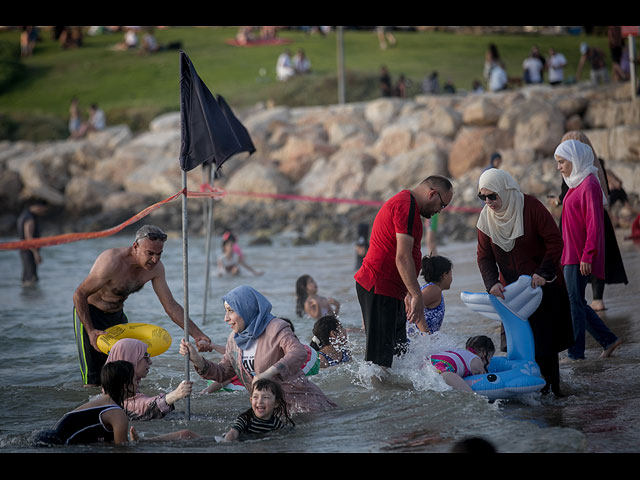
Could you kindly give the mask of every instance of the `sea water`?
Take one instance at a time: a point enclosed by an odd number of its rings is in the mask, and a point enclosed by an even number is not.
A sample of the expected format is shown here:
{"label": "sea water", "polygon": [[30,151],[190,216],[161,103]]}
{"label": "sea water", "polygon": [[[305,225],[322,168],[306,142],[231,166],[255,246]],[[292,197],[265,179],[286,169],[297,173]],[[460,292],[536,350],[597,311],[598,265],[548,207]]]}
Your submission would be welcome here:
{"label": "sea water", "polygon": [[[239,284],[249,284],[261,292],[273,303],[273,314],[292,320],[296,334],[304,344],[310,342],[313,320],[295,315],[295,279],[307,273],[317,281],[320,295],[333,297],[341,301],[340,318],[348,333],[354,361],[321,371],[311,378],[339,407],[329,412],[297,415],[295,429],[233,444],[219,443],[214,438],[225,433],[239,413],[249,407],[248,395],[243,391],[200,394],[208,384],[191,369],[189,375],[195,386],[188,407],[184,399],[176,403],[176,410],[163,419],[132,422],[143,440],[123,447],[100,445],[49,448],[48,452],[251,452],[375,453],[390,452],[447,452],[461,439],[478,436],[490,441],[499,452],[577,452],[600,451],[627,452],[638,451],[638,399],[632,391],[621,392],[620,375],[637,370],[637,350],[620,350],[620,356],[608,363],[589,361],[579,366],[561,367],[567,398],[531,394],[515,399],[490,402],[482,396],[451,390],[431,368],[421,368],[428,353],[444,348],[461,347],[470,335],[486,334],[499,344],[499,324],[470,311],[460,300],[460,291],[480,292],[484,290],[475,262],[475,243],[442,244],[438,252],[454,260],[453,288],[445,292],[446,316],[441,331],[414,343],[409,353],[386,371],[362,360],[365,338],[354,283],[355,252],[353,245],[328,242],[296,247],[288,236],[274,238],[272,245],[250,246],[243,236],[239,239],[248,263],[265,274],[257,277],[245,270],[240,277],[217,277],[215,262],[221,243],[215,240],[210,263],[210,286],[204,313],[205,239],[195,234],[188,240],[188,306],[191,318],[215,343],[225,345],[229,330],[223,319],[222,295]],[[98,394],[97,389],[82,387],[75,344],[72,317],[74,290],[87,275],[97,255],[105,249],[130,245],[133,240],[122,235],[43,248],[38,285],[27,289],[20,284],[21,266],[17,251],[0,251],[0,404],[0,452],[40,452],[31,445],[31,436],[38,430],[50,427],[64,414]],[[124,307],[130,321],[158,324],[169,331],[174,341],[168,351],[156,357],[140,389],[150,395],[173,390],[186,376],[184,360],[177,350],[183,331],[168,318],[149,284],[129,298]],[[184,305],[182,237],[169,237],[162,258],[175,300]],[[146,441],[152,436],[188,428],[203,438],[162,443]],[[594,392],[589,382],[607,378],[613,386]],[[624,255],[637,266],[638,250],[631,250]],[[622,315],[619,326],[638,321]],[[588,421],[589,415],[600,422],[598,431]],[[620,407],[619,395],[625,395],[626,407]],[[207,352],[208,359],[219,359],[221,355]],[[626,336],[635,338],[635,325]]]}

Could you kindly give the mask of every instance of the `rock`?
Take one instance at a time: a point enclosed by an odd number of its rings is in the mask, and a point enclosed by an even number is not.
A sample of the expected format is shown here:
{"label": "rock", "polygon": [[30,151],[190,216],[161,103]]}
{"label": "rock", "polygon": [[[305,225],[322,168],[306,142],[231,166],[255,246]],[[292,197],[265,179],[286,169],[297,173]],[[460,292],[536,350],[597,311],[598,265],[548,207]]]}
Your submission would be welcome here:
{"label": "rock", "polygon": [[465,107],[462,114],[462,120],[465,125],[476,126],[492,126],[496,125],[503,110],[496,105],[495,101],[482,97],[478,97]]}
{"label": "rock", "polygon": [[93,180],[88,177],[73,177],[67,184],[64,191],[65,208],[70,214],[77,215],[102,211],[102,205],[106,197],[114,191],[114,187],[106,183]]}
{"label": "rock", "polygon": [[449,154],[448,169],[450,173],[454,178],[460,176],[471,168],[489,165],[490,156],[497,151],[513,147],[513,139],[507,130],[494,127],[463,127],[453,143]]}
{"label": "rock", "polygon": [[434,143],[427,143],[411,151],[397,155],[385,163],[377,166],[369,173],[366,179],[366,190],[368,194],[377,198],[387,198],[401,189],[412,188],[429,175],[436,174],[448,176],[447,154]]}
{"label": "rock", "polygon": [[[237,171],[228,181],[226,185],[226,190],[233,192],[246,192],[260,194],[284,194],[291,193],[291,183],[276,167],[267,165],[260,163],[246,165]],[[243,205],[249,203],[255,204],[264,203],[270,203],[275,201],[269,198],[235,195],[233,193],[225,197],[224,202],[233,205]]]}

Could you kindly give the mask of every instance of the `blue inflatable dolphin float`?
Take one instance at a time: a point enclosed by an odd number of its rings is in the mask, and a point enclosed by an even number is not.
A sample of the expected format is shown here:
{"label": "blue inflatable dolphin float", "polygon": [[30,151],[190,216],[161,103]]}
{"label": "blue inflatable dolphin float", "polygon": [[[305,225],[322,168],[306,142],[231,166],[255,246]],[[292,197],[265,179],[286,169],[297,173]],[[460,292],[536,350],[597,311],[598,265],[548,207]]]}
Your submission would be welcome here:
{"label": "blue inflatable dolphin float", "polygon": [[487,367],[487,374],[468,376],[464,378],[473,391],[491,399],[510,398],[516,395],[540,391],[546,383],[535,360],[535,349],[532,331],[528,321],[529,316],[535,312],[542,299],[541,287],[531,288],[531,276],[523,275],[515,282],[506,286],[503,299],[487,293],[479,293],[461,292],[461,299],[470,309],[487,317],[503,322],[507,343],[507,357],[494,356]]}

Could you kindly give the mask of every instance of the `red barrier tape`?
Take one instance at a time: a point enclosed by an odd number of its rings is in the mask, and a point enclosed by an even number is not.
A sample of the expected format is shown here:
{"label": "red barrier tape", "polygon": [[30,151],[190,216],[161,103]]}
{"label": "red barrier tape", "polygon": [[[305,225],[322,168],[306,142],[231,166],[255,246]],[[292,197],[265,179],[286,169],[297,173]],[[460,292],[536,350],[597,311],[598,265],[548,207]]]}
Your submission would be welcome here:
{"label": "red barrier tape", "polygon": [[[106,237],[118,233],[126,227],[150,214],[154,210],[165,204],[175,200],[186,191],[181,191],[159,202],[148,207],[124,222],[112,228],[96,232],[76,233],[70,233],[47,237],[43,237],[34,239],[0,243],[0,250],[22,250],[62,244],[83,240]],[[219,199],[228,194],[261,198],[333,203],[341,203],[374,206],[381,206],[384,201],[350,199],[284,194],[276,194],[235,191],[224,191],[207,184],[201,184],[199,192],[187,191],[187,198],[210,198]],[[462,207],[448,206],[447,211],[454,211],[472,213],[478,213],[482,209],[473,207]]]}
{"label": "red barrier tape", "polygon": [[[106,237],[117,233],[133,223],[143,218],[161,206],[174,200],[183,194],[186,190],[181,191],[155,204],[151,205],[124,222],[112,228],[96,232],[76,233],[70,233],[47,237],[43,237],[34,239],[0,243],[0,250],[22,250],[69,243],[81,240],[100,238]],[[219,189],[214,189],[209,192],[197,192],[187,191],[187,197],[218,197],[223,195]]]}

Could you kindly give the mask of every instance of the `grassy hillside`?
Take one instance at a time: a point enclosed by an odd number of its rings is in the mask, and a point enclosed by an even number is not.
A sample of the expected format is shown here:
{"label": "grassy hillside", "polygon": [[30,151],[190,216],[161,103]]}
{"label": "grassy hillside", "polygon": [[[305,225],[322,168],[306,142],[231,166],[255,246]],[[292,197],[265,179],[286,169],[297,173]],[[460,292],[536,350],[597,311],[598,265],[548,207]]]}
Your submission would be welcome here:
{"label": "grassy hillside", "polygon": [[[159,112],[179,109],[179,66],[177,49],[144,56],[134,51],[115,51],[111,47],[122,40],[122,33],[85,36],[82,48],[63,50],[51,37],[50,31],[43,29],[33,55],[22,59],[18,78],[0,90],[0,113],[25,121],[36,117],[57,119],[59,128],[66,124],[70,97],[79,96],[83,109],[95,101],[104,109],[111,123],[124,121],[139,127]],[[496,43],[511,76],[521,76],[521,64],[532,46],[537,43],[545,55],[551,45],[568,59],[567,75],[574,75],[579,58],[578,44],[585,40],[608,53],[606,36],[480,35],[465,35],[441,32],[395,32],[398,45],[383,51],[379,47],[375,33],[369,30],[348,30],[344,37],[345,61],[348,73],[347,101],[369,100],[379,95],[377,79],[381,64],[387,65],[395,82],[402,72],[410,80],[410,93],[418,93],[422,78],[437,69],[441,82],[449,78],[458,89],[469,89],[474,79],[481,79],[485,51],[490,43]],[[224,43],[235,36],[236,27],[173,27],[155,31],[159,44],[180,43],[193,62],[200,76],[213,93],[223,95],[233,108],[239,109],[270,100],[278,104],[301,105],[337,103],[336,61],[336,35],[309,35],[297,30],[282,30],[278,36],[292,41],[287,45],[293,52],[302,47],[311,61],[313,73],[284,83],[275,80],[275,63],[284,46],[236,47]],[[19,30],[0,31],[0,45],[19,46]],[[589,76],[587,67],[582,78]]]}

